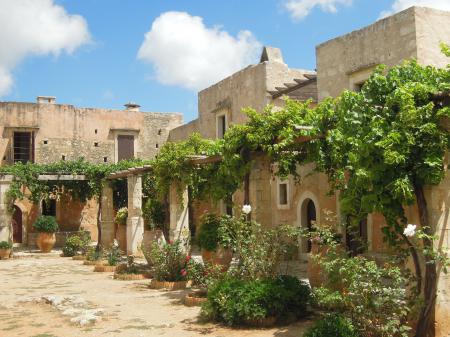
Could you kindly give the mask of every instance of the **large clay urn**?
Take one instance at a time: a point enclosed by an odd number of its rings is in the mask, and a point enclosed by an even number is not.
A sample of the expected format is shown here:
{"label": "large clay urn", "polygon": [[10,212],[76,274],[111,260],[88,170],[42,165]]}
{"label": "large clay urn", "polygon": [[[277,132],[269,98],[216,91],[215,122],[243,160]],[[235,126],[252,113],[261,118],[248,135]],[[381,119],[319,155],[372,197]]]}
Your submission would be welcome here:
{"label": "large clay urn", "polygon": [[9,249],[0,249],[0,259],[2,260],[9,259],[11,253],[11,249],[7,248]]}
{"label": "large clay urn", "polygon": [[321,255],[326,253],[328,249],[328,246],[320,245],[314,240],[312,240],[311,245],[311,252],[308,256],[307,274],[308,274],[309,281],[311,288],[321,287],[324,281],[323,275],[323,271],[321,267],[314,258],[318,255]]}
{"label": "large clay urn", "polygon": [[201,251],[203,262],[206,263],[214,265],[218,265],[222,266],[222,270],[224,271],[228,270],[232,260],[232,253],[231,249],[227,249],[220,246],[215,250],[217,251],[211,251],[203,249]]}
{"label": "large clay urn", "polygon": [[142,249],[144,256],[146,259],[149,265],[153,265],[153,263],[151,259],[151,250],[154,243],[156,242],[160,247],[164,245],[166,242],[163,231],[158,229],[154,229],[156,230],[150,230],[144,231],[143,239],[142,244]]}
{"label": "large clay urn", "polygon": [[49,253],[55,245],[56,239],[55,233],[52,233],[40,232],[37,237],[36,243],[38,247],[42,253]]}

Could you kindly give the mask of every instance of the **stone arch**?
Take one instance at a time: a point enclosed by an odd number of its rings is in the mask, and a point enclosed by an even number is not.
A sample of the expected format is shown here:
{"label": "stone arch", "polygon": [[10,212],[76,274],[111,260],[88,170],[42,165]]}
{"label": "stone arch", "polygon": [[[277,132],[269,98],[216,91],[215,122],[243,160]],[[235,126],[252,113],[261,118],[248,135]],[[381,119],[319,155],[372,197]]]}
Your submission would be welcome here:
{"label": "stone arch", "polygon": [[[306,191],[300,196],[297,208],[297,223],[300,228],[310,228],[312,220],[318,223],[321,221],[320,206],[318,199],[315,194],[310,191]],[[309,253],[311,248],[308,239],[304,238],[299,238],[299,254],[305,254]],[[311,219],[314,217],[316,219]]]}

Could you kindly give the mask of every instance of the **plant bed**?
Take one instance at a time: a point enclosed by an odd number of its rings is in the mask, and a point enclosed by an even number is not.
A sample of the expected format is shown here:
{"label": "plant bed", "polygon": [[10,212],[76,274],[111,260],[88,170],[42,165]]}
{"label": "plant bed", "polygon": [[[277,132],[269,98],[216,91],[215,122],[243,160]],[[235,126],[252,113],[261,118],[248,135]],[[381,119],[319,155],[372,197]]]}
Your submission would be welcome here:
{"label": "plant bed", "polygon": [[273,279],[245,280],[232,277],[228,277],[219,281],[208,289],[207,301],[202,307],[202,316],[207,319],[212,321],[221,322],[231,326],[250,326],[267,327],[279,323],[291,322],[306,315],[310,297],[310,291],[308,286],[292,276],[280,276]]}
{"label": "plant bed", "polygon": [[117,268],[117,266],[103,265],[95,265],[94,270],[94,272],[115,272]]}
{"label": "plant bed", "polygon": [[141,273],[137,274],[127,273],[121,273],[116,271],[114,274],[114,279],[119,280],[127,281],[140,280],[152,278],[150,273]]}
{"label": "plant bed", "polygon": [[155,279],[153,279],[150,284],[150,288],[155,289],[165,289],[170,291],[186,289],[187,285],[187,281],[177,281],[173,282],[169,281],[159,281]]}
{"label": "plant bed", "polygon": [[93,266],[99,265],[103,265],[107,263],[107,261],[103,260],[93,260],[95,261],[88,260],[84,260],[83,263],[83,265],[86,265],[90,266],[95,265]]}
{"label": "plant bed", "polygon": [[81,261],[86,261],[86,256],[84,255],[77,255],[75,256],[74,257],[73,255],[72,260]]}
{"label": "plant bed", "polygon": [[183,301],[186,306],[191,307],[196,306],[200,306],[207,301],[207,291],[205,290],[197,290],[199,291],[194,291],[187,294],[186,295]]}

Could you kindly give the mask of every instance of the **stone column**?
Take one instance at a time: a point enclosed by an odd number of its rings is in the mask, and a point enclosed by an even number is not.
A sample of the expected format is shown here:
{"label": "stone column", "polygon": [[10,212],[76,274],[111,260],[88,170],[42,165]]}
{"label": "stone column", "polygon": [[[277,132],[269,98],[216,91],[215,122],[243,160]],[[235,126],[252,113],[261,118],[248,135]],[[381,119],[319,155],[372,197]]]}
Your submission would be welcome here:
{"label": "stone column", "polygon": [[133,255],[142,254],[141,249],[141,244],[143,239],[144,227],[144,223],[142,215],[142,175],[132,175],[127,177],[128,189],[128,212],[126,236],[127,236],[127,255]]}
{"label": "stone column", "polygon": [[256,221],[264,226],[269,227],[272,225],[272,218],[273,214],[272,210],[271,187],[272,174],[270,168],[270,161],[266,155],[254,155],[249,180],[249,201],[252,208],[251,219]]}
{"label": "stone column", "polygon": [[103,247],[108,248],[112,245],[115,237],[114,215],[113,204],[113,191],[110,185],[106,184],[103,188],[102,193],[102,201],[101,224],[101,230],[102,232],[101,243]]}
{"label": "stone column", "polygon": [[171,241],[180,240],[187,251],[189,250],[190,232],[189,227],[188,194],[188,190],[185,186],[181,195],[181,201],[179,195],[178,190],[176,185],[172,184],[170,191],[169,199],[170,203],[170,228],[169,237]]}
{"label": "stone column", "polygon": [[6,192],[9,190],[11,183],[14,177],[10,175],[6,175],[0,178],[0,241],[12,241],[12,235],[11,228],[12,216],[8,213],[7,208]]}

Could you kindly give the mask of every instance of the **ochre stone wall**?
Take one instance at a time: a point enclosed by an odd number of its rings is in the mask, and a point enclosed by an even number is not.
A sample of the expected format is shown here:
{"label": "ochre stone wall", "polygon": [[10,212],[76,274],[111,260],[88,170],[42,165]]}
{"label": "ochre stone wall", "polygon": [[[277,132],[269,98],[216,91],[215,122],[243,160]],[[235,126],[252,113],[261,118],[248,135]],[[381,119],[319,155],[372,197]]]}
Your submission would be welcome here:
{"label": "ochre stone wall", "polygon": [[160,148],[167,140],[170,130],[182,124],[182,115],[177,113],[156,113],[125,110],[113,110],[75,107],[71,105],[0,102],[0,157],[3,165],[11,163],[12,159],[11,151],[13,131],[29,130],[35,132],[35,163],[49,163],[61,160],[64,154],[66,160],[75,160],[83,157],[90,162],[103,163],[106,156],[107,162],[115,162],[116,156],[116,135],[132,133],[136,137],[135,148],[136,157],[147,159],[153,158]]}

